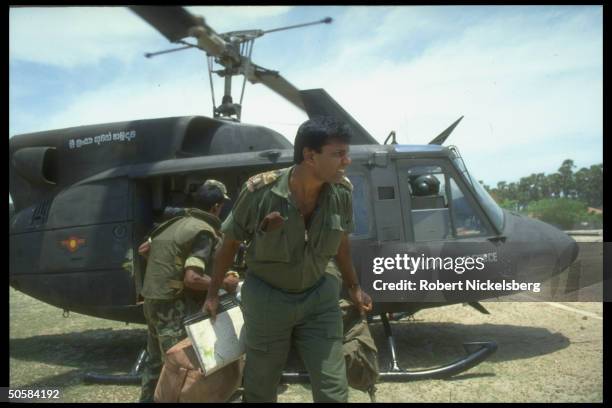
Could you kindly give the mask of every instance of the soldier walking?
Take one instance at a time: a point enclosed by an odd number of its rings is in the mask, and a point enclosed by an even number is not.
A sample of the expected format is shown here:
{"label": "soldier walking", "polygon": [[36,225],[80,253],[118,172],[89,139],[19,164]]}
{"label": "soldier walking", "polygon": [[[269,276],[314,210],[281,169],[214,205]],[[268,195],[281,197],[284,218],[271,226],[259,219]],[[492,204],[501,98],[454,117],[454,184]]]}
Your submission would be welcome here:
{"label": "soldier walking", "polygon": [[214,271],[204,307],[211,315],[215,316],[219,301],[217,292],[241,242],[249,242],[246,256],[247,276],[241,290],[244,314],[246,341],[246,364],[244,374],[244,394],[246,402],[273,402],[277,400],[277,389],[290,347],[294,343],[309,373],[314,402],[347,402],[348,392],[345,364],[342,349],[342,318],[339,306],[340,280],[324,271],[333,256],[352,300],[362,313],[371,310],[371,298],[360,288],[351,260],[348,235],[353,229],[351,185],[344,172],[350,161],[349,154],[350,133],[346,126],[328,117],[320,117],[304,122],[298,130],[294,147],[294,167],[255,175],[245,183],[231,213],[223,224],[224,241],[215,258]]}

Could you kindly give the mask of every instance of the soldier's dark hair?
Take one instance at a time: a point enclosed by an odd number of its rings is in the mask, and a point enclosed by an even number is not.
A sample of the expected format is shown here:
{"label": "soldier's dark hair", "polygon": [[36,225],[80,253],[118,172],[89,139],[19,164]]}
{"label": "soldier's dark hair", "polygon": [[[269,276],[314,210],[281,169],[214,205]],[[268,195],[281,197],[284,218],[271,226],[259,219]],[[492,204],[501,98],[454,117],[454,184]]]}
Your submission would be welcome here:
{"label": "soldier's dark hair", "polygon": [[294,163],[299,164],[304,160],[303,153],[303,149],[307,147],[319,153],[321,152],[321,148],[333,139],[349,144],[351,137],[351,133],[349,127],[344,123],[329,116],[316,116],[303,123],[298,129],[294,144]]}
{"label": "soldier's dark hair", "polygon": [[198,189],[193,195],[193,206],[197,208],[201,209],[205,211],[210,211],[215,204],[222,204],[225,200],[223,192],[216,186],[209,186],[201,185]]}

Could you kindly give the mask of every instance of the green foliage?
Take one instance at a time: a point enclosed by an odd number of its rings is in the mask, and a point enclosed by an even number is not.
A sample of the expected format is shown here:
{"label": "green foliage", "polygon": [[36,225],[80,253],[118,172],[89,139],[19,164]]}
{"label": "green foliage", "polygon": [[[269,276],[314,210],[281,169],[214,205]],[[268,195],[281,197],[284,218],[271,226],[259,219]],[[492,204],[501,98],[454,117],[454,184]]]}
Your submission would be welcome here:
{"label": "green foliage", "polygon": [[588,216],[587,212],[587,206],[584,202],[576,200],[564,198],[558,199],[545,199],[530,203],[527,208],[529,215],[533,217],[563,229],[571,229],[586,217]]}
{"label": "green foliage", "polygon": [[504,199],[499,202],[500,207],[513,211],[518,211],[519,207],[519,204],[517,200],[505,199]]}
{"label": "green foliage", "polygon": [[[575,165],[572,159],[565,159],[556,173],[546,175],[542,173],[533,174],[522,178],[517,182],[508,183],[504,181],[498,182],[496,188],[485,187],[502,207],[522,210],[531,203],[539,200],[557,198],[569,198],[582,201],[589,206],[598,208],[602,207],[603,183],[603,168],[602,164],[593,165],[588,168],[584,167],[574,172]],[[508,203],[517,202],[519,207],[506,207],[501,203]]]}

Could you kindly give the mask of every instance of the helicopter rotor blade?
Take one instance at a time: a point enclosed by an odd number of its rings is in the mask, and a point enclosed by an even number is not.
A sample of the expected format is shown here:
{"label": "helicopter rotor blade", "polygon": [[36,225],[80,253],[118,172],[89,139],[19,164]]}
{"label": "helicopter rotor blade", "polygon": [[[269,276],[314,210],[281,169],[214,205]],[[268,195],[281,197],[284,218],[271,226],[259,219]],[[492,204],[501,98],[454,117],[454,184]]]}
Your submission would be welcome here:
{"label": "helicopter rotor blade", "polygon": [[245,72],[248,80],[252,83],[259,83],[263,84],[284,98],[303,111],[306,110],[298,89],[283,77],[276,71],[269,70],[251,63],[250,66],[253,68]]}
{"label": "helicopter rotor blade", "polygon": [[190,30],[192,27],[205,25],[203,18],[192,14],[183,7],[175,6],[130,6],[129,8],[157,30],[171,42],[176,42],[191,35]]}
{"label": "helicopter rotor blade", "polygon": [[183,7],[173,6],[130,6],[130,9],[150,24],[171,42],[181,42],[180,40],[187,37],[195,37],[198,41],[198,48],[202,49],[209,55],[216,57],[226,58],[230,63],[240,63],[240,56],[209,26],[205,22],[203,17],[192,14]]}
{"label": "helicopter rotor blade", "polygon": [[[319,21],[274,29],[266,31],[258,30],[249,30],[229,32],[224,34],[219,34],[206,24],[203,17],[192,14],[183,7],[177,6],[168,7],[164,6],[130,6],[131,10],[150,24],[170,41],[187,45],[182,39],[190,36],[194,37],[199,41],[197,47],[203,50],[210,56],[216,57],[215,61],[228,69],[229,75],[242,74],[252,83],[261,83],[284,98],[303,111],[306,111],[299,90],[276,71],[269,70],[252,63],[249,57],[241,56],[238,50],[238,44],[248,40],[253,40],[266,33],[323,23],[328,24],[333,20],[328,17]],[[237,37],[236,41],[231,38]]]}
{"label": "helicopter rotor blade", "polygon": [[309,118],[316,116],[330,116],[347,124],[352,133],[351,144],[379,144],[379,142],[364,128],[336,101],[323,89],[311,89],[299,91],[304,104]]}

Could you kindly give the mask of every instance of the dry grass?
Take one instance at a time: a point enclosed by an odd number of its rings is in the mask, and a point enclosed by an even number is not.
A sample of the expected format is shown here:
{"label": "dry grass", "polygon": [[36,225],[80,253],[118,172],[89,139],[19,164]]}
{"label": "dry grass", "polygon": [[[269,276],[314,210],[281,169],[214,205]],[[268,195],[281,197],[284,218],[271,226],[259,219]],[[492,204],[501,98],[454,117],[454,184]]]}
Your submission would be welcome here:
{"label": "dry grass", "polygon": [[[603,356],[602,321],[554,307],[541,302],[485,303],[492,315],[482,315],[470,308],[458,305],[426,310],[419,313],[415,322],[394,324],[401,365],[413,369],[446,363],[462,355],[461,342],[494,339],[500,348],[489,360],[449,381],[437,380],[408,383],[384,383],[378,385],[377,401],[385,402],[601,402],[603,391]],[[86,372],[124,374],[129,371],[146,338],[144,325],[131,325],[75,314],[63,319],[61,310],[9,289],[10,309],[10,388],[57,388],[61,390],[61,402],[136,402],[140,392],[139,386],[87,385],[82,380]],[[309,385],[290,385],[279,387],[279,402],[312,402]],[[602,303],[566,303],[573,308],[602,316]],[[369,402],[367,394],[351,389],[349,397],[350,402]],[[385,345],[380,324],[374,324],[372,328],[378,344]],[[381,367],[385,367],[389,359],[381,358]]]}

